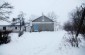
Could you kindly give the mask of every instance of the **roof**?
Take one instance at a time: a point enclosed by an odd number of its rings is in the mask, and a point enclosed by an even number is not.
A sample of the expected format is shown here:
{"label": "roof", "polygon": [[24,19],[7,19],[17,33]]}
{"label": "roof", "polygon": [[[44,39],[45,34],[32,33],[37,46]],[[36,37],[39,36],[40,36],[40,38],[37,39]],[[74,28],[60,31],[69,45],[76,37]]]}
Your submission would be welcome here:
{"label": "roof", "polygon": [[39,17],[31,21],[34,22],[55,22],[53,20],[43,15]]}
{"label": "roof", "polygon": [[0,20],[0,25],[10,25],[10,23],[6,21]]}

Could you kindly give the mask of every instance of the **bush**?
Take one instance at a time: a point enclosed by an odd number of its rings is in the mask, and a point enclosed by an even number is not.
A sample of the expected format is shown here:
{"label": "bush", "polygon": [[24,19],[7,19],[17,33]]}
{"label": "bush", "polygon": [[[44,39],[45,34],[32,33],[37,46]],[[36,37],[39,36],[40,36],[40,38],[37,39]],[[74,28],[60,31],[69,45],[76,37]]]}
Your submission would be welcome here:
{"label": "bush", "polygon": [[18,36],[21,37],[19,36],[23,35],[24,31],[20,31]]}
{"label": "bush", "polygon": [[7,35],[10,33],[11,33],[11,31],[7,31],[1,32],[0,30],[0,46],[2,44],[6,44],[10,42],[11,40],[10,36]]}

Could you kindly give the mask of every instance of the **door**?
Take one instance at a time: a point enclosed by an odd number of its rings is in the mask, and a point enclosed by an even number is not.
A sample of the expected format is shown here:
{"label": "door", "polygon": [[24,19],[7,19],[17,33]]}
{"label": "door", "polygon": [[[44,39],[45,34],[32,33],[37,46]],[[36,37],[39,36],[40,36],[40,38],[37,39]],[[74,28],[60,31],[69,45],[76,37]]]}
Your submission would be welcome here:
{"label": "door", "polygon": [[34,28],[33,26],[35,32],[38,32],[39,31],[39,27],[38,24],[34,24]]}

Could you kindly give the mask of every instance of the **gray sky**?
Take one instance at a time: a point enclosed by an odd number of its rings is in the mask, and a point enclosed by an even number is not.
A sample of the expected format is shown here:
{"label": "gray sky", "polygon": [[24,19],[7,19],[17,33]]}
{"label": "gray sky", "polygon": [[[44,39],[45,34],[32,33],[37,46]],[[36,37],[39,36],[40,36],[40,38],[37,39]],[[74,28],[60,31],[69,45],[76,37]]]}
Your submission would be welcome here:
{"label": "gray sky", "polygon": [[55,13],[58,17],[57,16],[58,20],[58,21],[63,22],[65,22],[68,18],[69,11],[70,12],[74,9],[76,8],[74,7],[81,5],[81,3],[84,3],[84,0],[8,0],[10,4],[11,3],[14,7],[14,8],[13,12],[12,17],[16,17],[17,15],[17,13],[18,15],[20,11],[24,11],[22,12],[26,13],[26,19],[30,19],[28,18],[32,15],[41,16],[42,15],[42,11],[46,16],[49,12],[55,12]]}

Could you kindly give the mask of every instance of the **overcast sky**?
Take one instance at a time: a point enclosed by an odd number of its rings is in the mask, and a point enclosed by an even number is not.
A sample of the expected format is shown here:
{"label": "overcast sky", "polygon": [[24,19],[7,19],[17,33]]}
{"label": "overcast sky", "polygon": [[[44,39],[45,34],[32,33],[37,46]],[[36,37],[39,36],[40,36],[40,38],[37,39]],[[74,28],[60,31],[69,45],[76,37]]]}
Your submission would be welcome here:
{"label": "overcast sky", "polygon": [[76,6],[80,6],[82,2],[83,4],[85,1],[83,0],[6,0],[14,6],[14,8],[13,12],[12,17],[16,17],[17,15],[17,13],[18,15],[20,11],[23,11],[26,15],[26,19],[30,19],[28,18],[32,15],[41,16],[42,14],[43,12],[45,16],[46,15],[50,12],[54,12],[58,17],[57,17],[60,22],[65,22],[69,17],[68,16],[69,12],[70,12],[74,9],[75,9]]}

